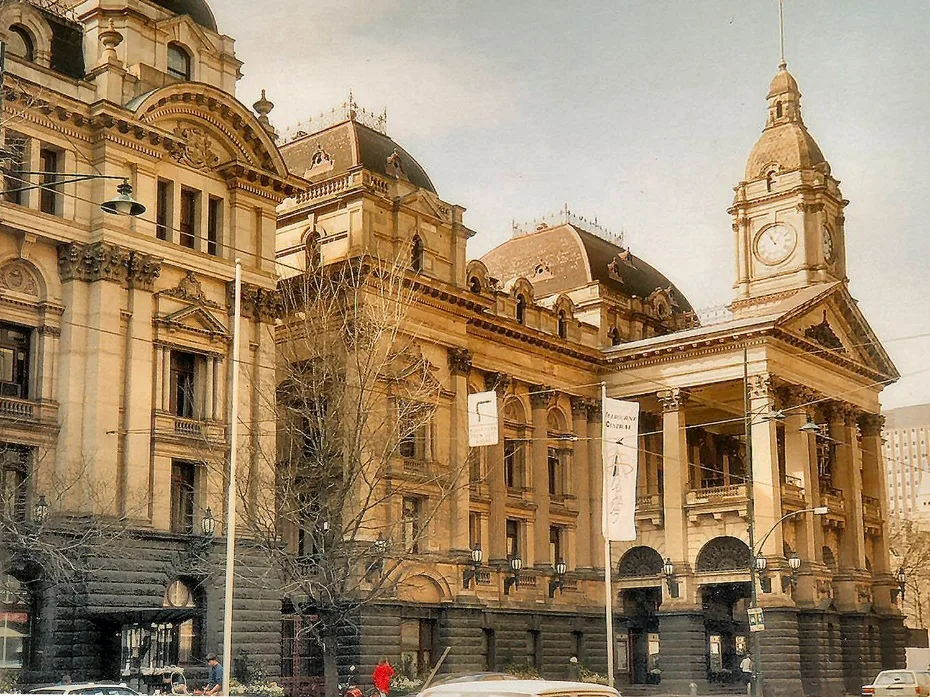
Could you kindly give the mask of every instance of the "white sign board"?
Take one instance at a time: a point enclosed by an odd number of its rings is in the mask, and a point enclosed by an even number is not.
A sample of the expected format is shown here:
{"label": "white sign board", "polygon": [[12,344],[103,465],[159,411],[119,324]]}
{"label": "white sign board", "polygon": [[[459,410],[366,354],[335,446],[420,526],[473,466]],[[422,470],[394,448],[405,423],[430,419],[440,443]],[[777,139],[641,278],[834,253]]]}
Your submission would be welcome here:
{"label": "white sign board", "polygon": [[492,391],[468,394],[468,425],[469,429],[468,438],[469,446],[474,447],[494,445],[498,444],[499,438],[497,393]]}
{"label": "white sign board", "polygon": [[603,420],[604,506],[604,535],[608,541],[631,541],[636,539],[635,516],[638,457],[638,436],[639,404],[604,397],[602,406]]}
{"label": "white sign board", "polygon": [[752,607],[747,609],[749,629],[752,632],[764,631],[765,628],[764,623],[764,616],[762,608]]}

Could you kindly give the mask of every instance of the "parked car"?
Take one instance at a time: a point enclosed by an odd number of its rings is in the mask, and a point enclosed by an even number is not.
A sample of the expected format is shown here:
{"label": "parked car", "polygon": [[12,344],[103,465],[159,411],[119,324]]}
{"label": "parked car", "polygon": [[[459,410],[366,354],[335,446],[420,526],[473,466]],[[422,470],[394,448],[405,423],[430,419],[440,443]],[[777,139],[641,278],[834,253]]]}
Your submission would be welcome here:
{"label": "parked car", "polygon": [[867,697],[930,697],[930,673],[921,671],[907,670],[887,670],[879,673],[872,683],[862,687],[862,696]]}
{"label": "parked car", "polygon": [[491,679],[466,682],[453,682],[429,687],[419,693],[419,697],[621,697],[619,692],[613,688],[597,684],[566,681],[542,680],[504,679],[500,680]]}
{"label": "parked car", "polygon": [[437,677],[429,687],[456,683],[469,682],[507,680],[517,680],[515,676],[506,673],[494,672],[479,672],[475,673],[456,674]]}
{"label": "parked car", "polygon": [[74,684],[49,686],[33,689],[29,694],[64,695],[118,695],[125,696],[142,694],[130,688],[124,684],[110,683],[72,683]]}

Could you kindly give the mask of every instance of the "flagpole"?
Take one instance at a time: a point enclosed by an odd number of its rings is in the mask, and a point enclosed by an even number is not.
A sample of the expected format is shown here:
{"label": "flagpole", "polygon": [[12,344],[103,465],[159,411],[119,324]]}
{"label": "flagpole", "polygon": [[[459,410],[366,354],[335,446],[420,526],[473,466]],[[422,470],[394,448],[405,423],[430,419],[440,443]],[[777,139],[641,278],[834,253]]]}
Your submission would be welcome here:
{"label": "flagpole", "polygon": [[235,275],[233,342],[230,433],[230,453],[227,498],[226,551],[224,611],[223,636],[223,665],[222,695],[229,695],[232,648],[233,591],[234,585],[234,560],[236,533],[236,504],[237,500],[236,481],[238,422],[238,390],[240,342],[241,296],[241,261],[237,257]]}
{"label": "flagpole", "polygon": [[606,382],[601,382],[601,422],[602,488],[602,532],[604,536],[604,555],[605,601],[607,644],[608,686],[614,687],[614,650],[612,604],[611,569],[611,562],[610,541],[607,526],[607,494],[608,488],[606,458]]}

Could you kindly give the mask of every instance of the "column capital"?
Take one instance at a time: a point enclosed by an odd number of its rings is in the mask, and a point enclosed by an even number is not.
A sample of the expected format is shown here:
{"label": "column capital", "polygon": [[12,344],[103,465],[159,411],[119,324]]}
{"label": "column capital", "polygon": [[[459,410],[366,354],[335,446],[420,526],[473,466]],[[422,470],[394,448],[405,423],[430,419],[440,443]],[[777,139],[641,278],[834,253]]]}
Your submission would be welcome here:
{"label": "column capital", "polygon": [[591,400],[588,398],[575,395],[571,395],[569,396],[573,416],[587,416],[589,407]]}
{"label": "column capital", "polygon": [[814,403],[820,398],[820,394],[815,390],[806,386],[787,383],[781,383],[776,388],[776,394],[782,407],[789,408],[793,408]]}
{"label": "column capital", "polygon": [[63,243],[58,246],[58,270],[62,282],[77,280],[92,282],[104,280],[114,282],[126,287],[132,287],[151,291],[161,271],[162,260],[151,255],[124,248],[114,244],[100,241],[88,244],[73,242]]}
{"label": "column capital", "polygon": [[829,420],[834,423],[842,423],[846,426],[856,426],[862,412],[859,408],[849,403],[840,401],[833,401],[826,410],[829,416]]}
{"label": "column capital", "polygon": [[690,392],[686,389],[682,388],[673,388],[657,392],[657,397],[662,405],[664,413],[678,411],[684,407],[690,396]]}
{"label": "column capital", "polygon": [[885,416],[881,414],[863,413],[860,416],[858,421],[863,437],[869,437],[880,436],[885,423]]}
{"label": "column capital", "polygon": [[542,409],[547,409],[552,401],[555,393],[551,387],[544,385],[529,385],[529,395],[531,406],[533,410]]}
{"label": "column capital", "polygon": [[512,383],[512,377],[502,372],[485,372],[485,384],[487,390],[497,392],[498,396],[503,396]]}
{"label": "column capital", "polygon": [[447,354],[449,368],[453,375],[468,375],[472,367],[473,358],[472,353],[469,349],[453,347],[447,350]]}
{"label": "column capital", "polygon": [[759,399],[770,398],[773,393],[773,387],[772,376],[767,373],[748,376],[748,383],[749,395],[751,399]]}
{"label": "column capital", "polygon": [[[246,318],[253,319],[259,322],[271,322],[282,317],[284,313],[284,306],[283,297],[278,291],[264,288],[243,282],[241,290],[241,315]],[[231,281],[227,283],[227,301],[230,314],[232,314],[235,301],[235,282]]]}

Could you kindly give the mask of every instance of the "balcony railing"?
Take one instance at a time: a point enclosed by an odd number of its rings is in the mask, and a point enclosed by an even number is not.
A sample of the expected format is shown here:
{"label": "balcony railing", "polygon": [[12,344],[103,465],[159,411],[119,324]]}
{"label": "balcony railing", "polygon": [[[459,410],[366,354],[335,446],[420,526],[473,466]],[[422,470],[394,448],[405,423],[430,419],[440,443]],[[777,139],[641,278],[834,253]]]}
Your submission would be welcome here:
{"label": "balcony railing", "polygon": [[863,494],[862,497],[863,511],[864,517],[875,520],[881,520],[881,503],[879,499],[874,497]]}
{"label": "balcony railing", "polygon": [[6,397],[0,397],[0,417],[28,420],[34,419],[36,411],[36,404],[30,401]]}
{"label": "balcony railing", "polygon": [[211,420],[183,417],[166,412],[156,412],[155,425],[156,436],[166,437],[171,436],[192,441],[198,441],[210,444],[226,443],[226,428],[224,424]]}
{"label": "balcony railing", "polygon": [[734,514],[744,519],[748,514],[748,493],[746,484],[732,484],[722,486],[704,487],[688,491],[686,495],[686,503],[690,523],[697,523],[700,515],[709,515],[720,520],[725,514]]}
{"label": "balcony railing", "polygon": [[687,504],[692,504],[739,499],[747,497],[747,488],[745,484],[735,484],[722,486],[706,487],[692,490],[687,493],[686,500]]}

